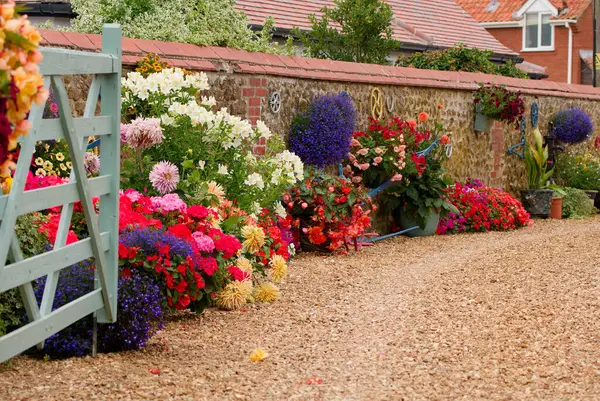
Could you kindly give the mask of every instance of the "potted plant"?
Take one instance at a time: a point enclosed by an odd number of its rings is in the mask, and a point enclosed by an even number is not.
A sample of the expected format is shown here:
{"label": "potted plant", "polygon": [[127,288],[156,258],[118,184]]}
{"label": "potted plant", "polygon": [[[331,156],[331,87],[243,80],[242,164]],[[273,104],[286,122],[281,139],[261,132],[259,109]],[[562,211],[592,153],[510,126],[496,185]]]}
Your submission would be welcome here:
{"label": "potted plant", "polygon": [[572,108],[560,111],[555,114],[551,121],[553,136],[562,142],[570,144],[580,143],[588,139],[594,131],[594,126],[590,116],[583,110],[579,108]]}
{"label": "potted plant", "polygon": [[480,84],[474,95],[475,111],[474,130],[476,131],[489,133],[494,120],[503,121],[514,124],[518,127],[519,121],[525,110],[524,102],[520,95],[520,91],[511,91],[500,85],[486,85]]}
{"label": "potted plant", "polygon": [[546,187],[553,190],[553,194],[551,204],[550,219],[562,219],[563,200],[566,194],[566,192],[560,186],[556,185],[550,185]]}
{"label": "potted plant", "polygon": [[525,159],[528,183],[528,189],[521,191],[522,202],[525,209],[529,212],[532,217],[546,218],[550,216],[552,198],[554,192],[550,189],[546,189],[546,184],[555,171],[548,166],[548,147],[543,145],[543,139],[538,127],[533,131],[534,142],[528,145],[525,154]]}

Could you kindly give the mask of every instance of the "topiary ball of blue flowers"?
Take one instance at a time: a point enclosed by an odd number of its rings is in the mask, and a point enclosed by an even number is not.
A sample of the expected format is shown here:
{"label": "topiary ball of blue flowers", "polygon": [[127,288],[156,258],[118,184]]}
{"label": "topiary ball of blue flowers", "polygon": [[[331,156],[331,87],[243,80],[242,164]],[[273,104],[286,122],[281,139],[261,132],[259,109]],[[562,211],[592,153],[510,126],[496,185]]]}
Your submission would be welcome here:
{"label": "topiary ball of blue flowers", "polygon": [[594,130],[593,123],[590,116],[583,110],[579,108],[571,108],[571,109],[559,111],[552,119],[553,129],[553,133],[556,138],[562,142],[571,144],[583,142],[590,137]]}
{"label": "topiary ball of blue flowers", "polygon": [[289,149],[300,157],[305,164],[320,168],[339,163],[345,160],[350,150],[351,139],[355,129],[356,109],[349,95],[345,93],[335,94],[329,94],[316,97],[306,111],[295,116],[292,122],[289,137]]}
{"label": "topiary ball of blue flowers", "polygon": [[[113,324],[98,324],[98,351],[103,352],[113,352],[138,349],[146,345],[151,336],[164,327],[164,314],[162,307],[164,300],[160,286],[156,283],[154,278],[140,271],[136,271],[130,276],[121,276],[119,280],[118,303],[118,321]],[[88,316],[76,322],[70,326],[45,340],[44,353],[53,357],[63,357],[82,356],[91,354],[93,324],[92,317]],[[91,263],[83,262],[62,270],[60,274],[53,306],[53,311],[94,290],[94,273]],[[41,300],[45,285],[45,278],[41,278],[36,283],[34,289],[37,299]]]}

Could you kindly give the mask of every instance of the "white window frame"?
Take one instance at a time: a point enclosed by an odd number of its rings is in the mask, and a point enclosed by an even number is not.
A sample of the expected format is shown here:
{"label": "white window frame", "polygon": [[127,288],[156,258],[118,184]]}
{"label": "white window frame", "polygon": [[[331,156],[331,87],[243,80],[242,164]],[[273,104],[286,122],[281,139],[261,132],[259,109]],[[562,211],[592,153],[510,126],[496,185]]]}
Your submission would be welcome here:
{"label": "white window frame", "polygon": [[[542,18],[546,15],[553,16],[552,12],[537,12],[535,13],[524,13],[522,19],[522,52],[530,52],[551,51],[555,51],[555,26],[550,22],[549,24],[551,28],[551,46],[541,46],[542,38]],[[537,14],[538,20],[538,47],[526,47],[527,15],[530,14]]]}

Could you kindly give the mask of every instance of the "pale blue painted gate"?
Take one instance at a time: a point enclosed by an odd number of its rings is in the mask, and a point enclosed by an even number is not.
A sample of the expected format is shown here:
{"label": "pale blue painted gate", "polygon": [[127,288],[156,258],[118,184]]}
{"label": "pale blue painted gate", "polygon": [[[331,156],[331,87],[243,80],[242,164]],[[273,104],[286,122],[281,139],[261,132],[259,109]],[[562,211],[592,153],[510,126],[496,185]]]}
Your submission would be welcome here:
{"label": "pale blue painted gate", "polygon": [[[42,120],[44,106],[34,106],[29,117],[32,127],[30,133],[22,139],[21,151],[10,195],[0,196],[0,293],[18,287],[30,321],[27,325],[0,338],[0,361],[4,361],[37,344],[42,345],[45,339],[84,317],[96,312],[100,323],[108,323],[116,321],[118,270],[118,216],[120,159],[120,128],[121,28],[117,25],[105,25],[103,32],[102,53],[92,53],[61,49],[42,49],[44,59],[40,67],[47,88],[52,85],[59,108],[60,119]],[[73,167],[69,184],[29,191],[24,191],[30,161],[37,141],[60,139],[65,139],[69,147]],[[24,260],[14,229],[17,216],[63,205],[56,239],[53,250]],[[95,261],[97,281],[96,290],[54,311],[52,307],[60,270],[92,257]],[[90,89],[83,118],[73,118],[62,75],[94,75]],[[74,203],[81,201],[88,227],[89,237],[70,245],[65,244]],[[84,167],[84,156],[90,135],[101,139],[100,146],[101,169],[99,177],[88,179]],[[42,302],[38,305],[33,290],[32,281],[47,275]],[[100,197],[99,216],[95,212],[92,199],[95,195]],[[95,117],[100,88],[102,90],[101,113]]]}

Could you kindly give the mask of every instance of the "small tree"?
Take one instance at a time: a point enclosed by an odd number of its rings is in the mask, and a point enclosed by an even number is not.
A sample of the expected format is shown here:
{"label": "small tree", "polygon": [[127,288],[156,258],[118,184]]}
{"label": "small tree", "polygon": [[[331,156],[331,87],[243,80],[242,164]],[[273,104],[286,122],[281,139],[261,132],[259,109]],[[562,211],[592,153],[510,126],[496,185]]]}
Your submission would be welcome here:
{"label": "small tree", "polygon": [[293,32],[305,46],[305,55],[312,57],[326,59],[368,63],[385,64],[390,51],[398,48],[400,43],[392,38],[393,31],[391,26],[394,16],[390,6],[381,0],[334,0],[335,8],[329,8],[325,7],[321,10],[323,15],[319,21],[313,13],[309,17],[312,27],[311,32],[302,32],[299,28],[295,28]]}

